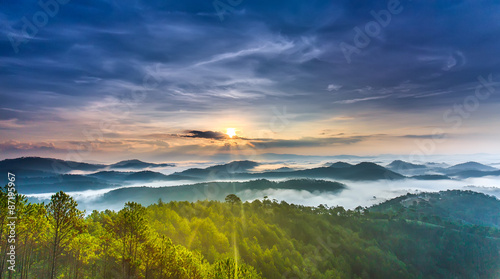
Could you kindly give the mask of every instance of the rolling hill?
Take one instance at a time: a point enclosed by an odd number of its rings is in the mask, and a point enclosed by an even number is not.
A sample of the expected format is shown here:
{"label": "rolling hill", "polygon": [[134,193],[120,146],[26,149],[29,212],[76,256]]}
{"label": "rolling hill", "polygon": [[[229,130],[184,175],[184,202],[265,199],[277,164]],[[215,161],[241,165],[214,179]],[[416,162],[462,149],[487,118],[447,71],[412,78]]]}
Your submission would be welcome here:
{"label": "rolling hill", "polygon": [[18,172],[22,170],[26,172],[26,175],[29,175],[30,171],[40,171],[48,173],[68,173],[75,170],[84,171],[96,171],[105,167],[107,165],[97,164],[91,164],[79,162],[61,160],[57,159],[50,158],[32,157],[20,157],[22,158],[11,159],[7,159],[0,161],[0,170],[7,171],[13,171]]}
{"label": "rolling hill", "polygon": [[128,201],[134,201],[142,204],[147,205],[157,202],[160,198],[164,201],[187,201],[194,202],[198,200],[206,200],[206,199],[223,201],[228,194],[235,193],[239,193],[246,190],[253,191],[260,191],[268,189],[280,189],[303,190],[311,192],[317,191],[320,192],[337,192],[346,188],[345,184],[329,181],[305,179],[295,179],[279,182],[275,182],[263,179],[244,182],[210,182],[168,187],[130,187],[113,190],[105,194],[101,198],[102,202],[111,203],[118,203],[122,204]]}
{"label": "rolling hill", "polygon": [[372,207],[370,211],[396,215],[400,218],[423,220],[426,221],[436,223],[436,220],[441,220],[463,224],[468,224],[484,226],[492,226],[500,228],[500,202],[497,198],[480,193],[471,191],[449,190],[436,193],[431,193],[409,194],[393,199]]}
{"label": "rolling hill", "polygon": [[340,162],[330,163],[325,164],[325,167],[338,168],[348,168],[353,166],[354,165],[345,162],[339,161]]}
{"label": "rolling hill", "polygon": [[453,173],[451,173],[448,175],[460,178],[471,178],[476,177],[495,176],[500,176],[500,170],[492,171],[469,170],[468,170],[464,170],[466,171],[461,171]]}
{"label": "rolling hill", "polygon": [[396,160],[387,165],[387,166],[389,169],[397,171],[404,170],[419,169],[423,169],[428,168],[424,165],[414,164],[400,160]]}
{"label": "rolling hill", "polygon": [[226,172],[225,165],[219,166],[215,172],[213,167],[202,169],[189,169],[185,171],[173,174],[179,177],[195,179],[215,180],[236,179],[279,178],[290,178],[333,179],[356,180],[362,181],[363,180],[398,179],[403,179],[404,176],[394,172],[374,163],[364,162],[356,165],[344,164],[340,167],[336,165],[332,167],[322,167],[302,170],[286,171],[272,171],[257,173],[233,172]]}
{"label": "rolling hill", "polygon": [[139,169],[150,168],[167,167],[171,167],[175,166],[175,164],[167,163],[158,164],[154,163],[149,163],[145,162],[135,159],[131,160],[127,160],[121,161],[117,163],[109,165],[110,169]]}
{"label": "rolling hill", "polygon": [[449,173],[457,172],[462,171],[467,171],[471,170],[480,171],[498,171],[499,169],[479,163],[475,162],[465,162],[467,163],[463,163],[452,166],[447,168],[446,171]]}

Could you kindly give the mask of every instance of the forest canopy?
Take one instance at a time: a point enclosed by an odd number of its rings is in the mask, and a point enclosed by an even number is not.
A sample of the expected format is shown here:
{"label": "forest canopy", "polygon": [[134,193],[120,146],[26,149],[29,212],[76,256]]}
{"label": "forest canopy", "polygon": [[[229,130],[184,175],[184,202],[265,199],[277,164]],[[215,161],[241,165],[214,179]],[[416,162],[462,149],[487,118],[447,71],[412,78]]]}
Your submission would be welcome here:
{"label": "forest canopy", "polygon": [[[314,208],[266,199],[243,202],[234,194],[226,196],[225,202],[207,200],[194,202],[173,201],[166,203],[160,199],[157,203],[146,207],[134,202],[128,202],[120,211],[81,212],[73,198],[63,192],[54,193],[49,203],[29,203],[25,196],[16,193],[15,200],[17,212],[16,243],[16,264],[10,278],[498,278],[500,274],[500,233],[497,225],[490,223],[500,203],[497,199],[469,191],[450,191],[432,194],[430,199],[426,196],[404,196],[371,208],[358,207],[353,210],[323,205]],[[484,217],[479,225],[464,221],[476,218],[478,213],[461,209],[454,215],[450,213],[457,198],[463,203],[467,201],[483,202],[483,209],[489,208],[490,217]],[[7,213],[1,210],[1,276],[8,279],[7,261]],[[0,193],[2,208],[6,208],[8,193],[5,187]]]}

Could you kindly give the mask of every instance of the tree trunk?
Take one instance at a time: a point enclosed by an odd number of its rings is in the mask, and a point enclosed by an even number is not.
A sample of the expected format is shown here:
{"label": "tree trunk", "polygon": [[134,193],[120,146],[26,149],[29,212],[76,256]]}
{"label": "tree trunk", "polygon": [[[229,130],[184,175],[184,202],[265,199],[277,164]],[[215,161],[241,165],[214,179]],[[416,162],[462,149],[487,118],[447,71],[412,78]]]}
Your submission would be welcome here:
{"label": "tree trunk", "polygon": [[51,269],[50,278],[53,279],[55,278],[56,266],[57,251],[58,237],[58,231],[56,226],[56,228],[55,237],[54,237],[53,254],[51,266]]}

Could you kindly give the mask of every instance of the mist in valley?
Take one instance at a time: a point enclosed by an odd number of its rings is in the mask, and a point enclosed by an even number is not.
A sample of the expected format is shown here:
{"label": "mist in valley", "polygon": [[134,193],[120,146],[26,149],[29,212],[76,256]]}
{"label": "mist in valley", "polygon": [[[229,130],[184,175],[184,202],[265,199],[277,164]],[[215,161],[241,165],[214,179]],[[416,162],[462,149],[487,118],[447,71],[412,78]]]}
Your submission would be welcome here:
{"label": "mist in valley", "polygon": [[[368,207],[408,193],[431,192],[450,190],[468,190],[480,192],[500,198],[500,179],[496,177],[487,177],[485,178],[471,178],[460,180],[416,180],[412,179],[394,180],[362,181],[363,182],[352,181],[330,180],[345,184],[346,188],[337,192],[324,192],[303,190],[283,189],[248,190],[234,192],[244,201],[250,201],[267,198],[285,202],[309,206],[316,206],[323,204],[330,206],[342,206],[348,209],[353,209],[358,206]],[[139,183],[116,188],[95,190],[68,192],[79,203],[79,207],[89,213],[93,210],[101,211],[106,209],[117,210],[123,208],[124,202],[116,202],[102,197],[107,193],[112,193],[116,190],[127,188],[146,187],[150,188],[177,187],[199,183],[201,181],[159,181],[143,184]],[[199,200],[211,199],[218,190],[216,186],[206,190],[191,193]],[[46,193],[42,194],[27,194],[30,200],[39,202],[48,201],[53,193]],[[137,201],[139,197],[133,195],[129,197],[129,201]],[[267,179],[271,181],[286,181],[286,179]],[[151,199],[149,204],[156,203],[159,199]],[[252,180],[233,180],[233,182],[243,182]]]}

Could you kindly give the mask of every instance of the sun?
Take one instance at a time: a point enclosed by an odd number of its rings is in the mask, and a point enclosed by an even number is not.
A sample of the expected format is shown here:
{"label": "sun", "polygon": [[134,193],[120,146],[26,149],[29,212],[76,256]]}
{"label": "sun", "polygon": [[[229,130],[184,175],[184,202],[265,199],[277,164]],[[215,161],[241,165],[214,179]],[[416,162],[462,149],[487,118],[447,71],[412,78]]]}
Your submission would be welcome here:
{"label": "sun", "polygon": [[226,130],[226,134],[231,138],[233,138],[236,134],[236,129],[234,128],[227,128]]}

